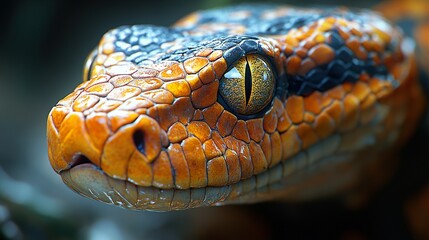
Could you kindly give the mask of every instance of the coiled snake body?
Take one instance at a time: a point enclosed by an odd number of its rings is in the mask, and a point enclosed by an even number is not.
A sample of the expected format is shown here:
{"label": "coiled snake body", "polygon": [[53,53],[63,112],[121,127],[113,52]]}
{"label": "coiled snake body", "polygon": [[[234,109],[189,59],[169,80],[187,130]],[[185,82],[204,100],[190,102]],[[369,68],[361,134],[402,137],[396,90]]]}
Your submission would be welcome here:
{"label": "coiled snake body", "polygon": [[[256,5],[233,7],[199,12],[189,15],[170,28],[145,25],[120,27],[105,34],[96,50],[89,57],[84,76],[86,80],[53,108],[48,117],[48,141],[50,163],[68,186],[85,196],[127,208],[165,211],[236,202],[252,202],[272,199],[301,200],[334,195],[341,195],[359,188],[363,181],[377,182],[393,163],[394,150],[410,136],[423,110],[423,95],[416,77],[413,42],[403,36],[401,31],[373,12],[342,9],[302,9],[283,6]],[[370,170],[382,166],[383,173],[375,174]]]}

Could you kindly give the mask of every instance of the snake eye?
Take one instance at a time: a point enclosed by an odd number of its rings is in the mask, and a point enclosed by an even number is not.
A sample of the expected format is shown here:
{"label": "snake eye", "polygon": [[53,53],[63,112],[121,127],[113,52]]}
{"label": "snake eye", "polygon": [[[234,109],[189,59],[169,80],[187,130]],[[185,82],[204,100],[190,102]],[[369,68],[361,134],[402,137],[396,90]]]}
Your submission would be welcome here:
{"label": "snake eye", "polygon": [[230,109],[241,115],[250,115],[258,113],[270,103],[274,95],[275,83],[274,76],[269,63],[266,59],[259,55],[251,54],[241,58],[224,74],[220,81],[219,92],[222,98]]}
{"label": "snake eye", "polygon": [[83,81],[89,81],[91,78],[93,70],[95,63],[95,58],[97,57],[97,53],[98,53],[97,49],[94,49],[87,57],[85,61],[85,63],[83,73]]}

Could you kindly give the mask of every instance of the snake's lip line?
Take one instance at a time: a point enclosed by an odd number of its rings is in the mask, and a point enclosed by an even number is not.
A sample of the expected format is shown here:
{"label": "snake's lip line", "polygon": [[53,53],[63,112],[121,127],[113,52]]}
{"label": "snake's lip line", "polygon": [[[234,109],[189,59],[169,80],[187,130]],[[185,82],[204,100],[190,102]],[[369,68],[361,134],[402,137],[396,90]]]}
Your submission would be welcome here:
{"label": "snake's lip line", "polygon": [[[164,189],[152,186],[147,187],[139,186],[127,180],[121,180],[107,175],[101,168],[90,162],[83,162],[60,172],[60,176],[66,185],[81,195],[113,205],[129,209],[159,211],[181,210],[185,209],[205,206],[222,205],[226,203],[254,202],[279,198],[281,193],[287,188],[294,188],[298,184],[316,169],[330,169],[331,165],[349,162],[346,157],[334,158],[328,157],[337,147],[331,147],[337,144],[339,139],[331,137],[307,152],[303,152],[287,160],[280,163],[264,172],[230,185],[222,186],[210,186],[199,188],[180,189],[176,188]],[[295,194],[301,194],[305,198],[311,194],[312,189],[304,189]],[[311,155],[318,149],[324,149],[317,155]],[[316,189],[316,192],[324,190]]]}

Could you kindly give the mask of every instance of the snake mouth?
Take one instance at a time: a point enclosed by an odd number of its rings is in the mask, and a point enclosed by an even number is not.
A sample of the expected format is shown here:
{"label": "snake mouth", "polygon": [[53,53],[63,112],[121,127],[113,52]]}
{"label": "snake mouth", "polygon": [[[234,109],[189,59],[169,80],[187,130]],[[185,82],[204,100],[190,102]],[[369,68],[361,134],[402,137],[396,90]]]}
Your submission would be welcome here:
{"label": "snake mouth", "polygon": [[[67,168],[68,169],[75,167],[79,165],[88,164],[90,164],[94,165],[85,155],[81,154],[75,154],[72,159],[72,160],[69,164]],[[60,170],[60,172],[63,171],[65,170]]]}
{"label": "snake mouth", "polygon": [[226,200],[232,191],[232,186],[199,188],[182,190],[176,189],[161,189],[154,187],[142,187],[125,180],[116,179],[109,176],[95,164],[86,162],[77,162],[77,164],[72,166],[68,169],[61,171],[60,175],[64,183],[74,191],[86,197],[109,204],[119,206],[124,208],[138,210],[165,211],[178,210],[198,207],[215,205]]}
{"label": "snake mouth", "polygon": [[[282,162],[262,173],[229,185],[182,189],[175,188],[165,189],[152,186],[140,186],[129,181],[115,178],[108,175],[100,167],[93,163],[84,155],[79,153],[74,155],[73,159],[67,167],[59,172],[64,183],[74,191],[83,196],[112,205],[134,210],[164,211],[181,210],[192,208],[239,203],[249,203],[272,200],[284,200],[293,202],[314,199],[315,195],[328,196],[334,191],[339,192],[338,189],[348,188],[354,175],[359,174],[356,161],[349,160],[344,156],[334,158],[327,152],[316,162],[308,159],[310,153],[302,153]],[[338,139],[330,138],[310,151],[314,152],[335,145]],[[365,161],[358,159],[360,164]],[[318,172],[313,172],[316,167]]]}

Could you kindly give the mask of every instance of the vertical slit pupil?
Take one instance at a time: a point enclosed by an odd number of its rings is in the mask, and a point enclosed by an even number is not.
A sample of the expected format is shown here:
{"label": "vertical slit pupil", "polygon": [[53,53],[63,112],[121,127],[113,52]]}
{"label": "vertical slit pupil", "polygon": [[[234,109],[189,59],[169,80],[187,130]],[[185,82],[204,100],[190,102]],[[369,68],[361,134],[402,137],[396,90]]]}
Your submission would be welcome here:
{"label": "vertical slit pupil", "polygon": [[133,135],[133,140],[135,145],[137,149],[140,153],[145,154],[145,150],[144,137],[143,132],[141,130],[137,130]]}
{"label": "vertical slit pupil", "polygon": [[246,56],[246,62],[245,79],[245,86],[246,102],[246,106],[247,106],[249,102],[252,89],[252,81],[251,70],[249,64],[250,66]]}

